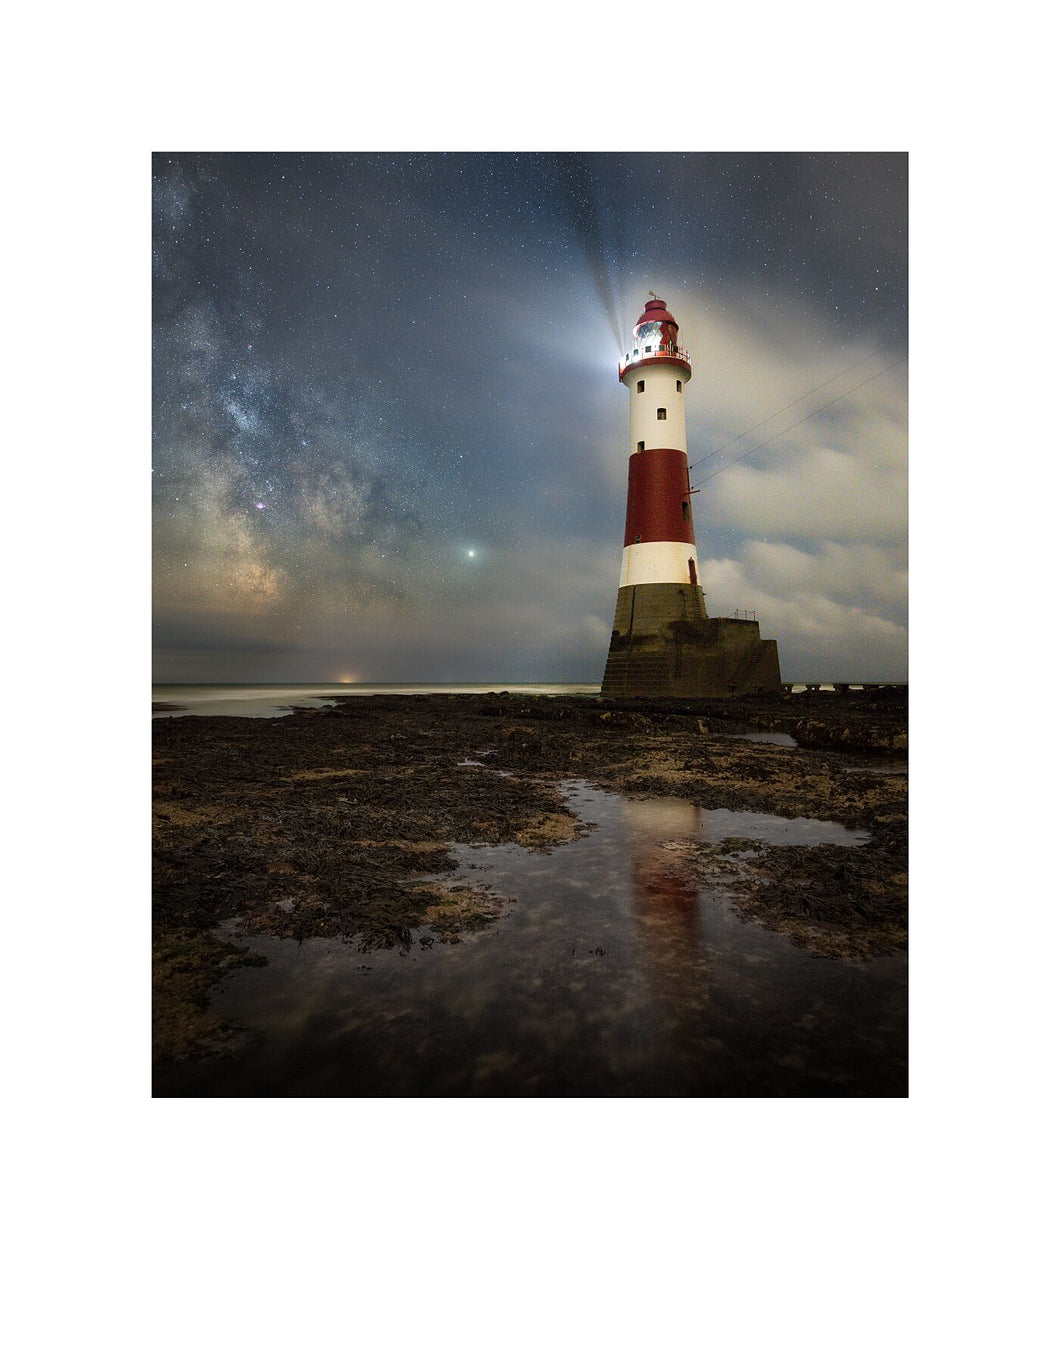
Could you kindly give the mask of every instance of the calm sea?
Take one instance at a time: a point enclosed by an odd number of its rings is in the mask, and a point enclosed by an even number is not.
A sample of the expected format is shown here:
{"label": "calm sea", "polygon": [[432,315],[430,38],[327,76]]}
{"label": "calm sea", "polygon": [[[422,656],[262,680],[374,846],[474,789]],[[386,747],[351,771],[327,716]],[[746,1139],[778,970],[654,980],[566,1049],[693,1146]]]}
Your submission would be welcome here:
{"label": "calm sea", "polygon": [[504,691],[517,694],[552,695],[597,695],[600,685],[525,684],[453,684],[431,685],[401,684],[315,684],[210,683],[206,684],[168,684],[152,686],[152,702],[156,704],[181,706],[180,710],[160,710],[155,712],[156,719],[183,715],[224,715],[264,717],[287,713],[294,707],[319,707],[334,704],[335,698],[350,695],[475,694]]}

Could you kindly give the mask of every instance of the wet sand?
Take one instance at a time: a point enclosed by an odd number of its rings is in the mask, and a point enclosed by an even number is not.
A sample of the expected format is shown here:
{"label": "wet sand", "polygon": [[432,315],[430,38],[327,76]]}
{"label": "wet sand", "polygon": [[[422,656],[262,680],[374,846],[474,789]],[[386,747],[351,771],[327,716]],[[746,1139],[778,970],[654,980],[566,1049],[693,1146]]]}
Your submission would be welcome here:
{"label": "wet sand", "polygon": [[[696,917],[704,947],[691,948],[677,1041],[668,1057],[655,1037],[652,1065],[623,1069],[612,1056],[602,1088],[599,1064],[558,1059],[544,1078],[522,1061],[519,1036],[492,1052],[464,1012],[447,1024],[501,1067],[493,1079],[473,1067],[457,1079],[452,1057],[407,1066],[397,1093],[895,1093],[904,1084],[905,806],[905,695],[900,690],[863,693],[810,693],[767,701],[615,702],[586,697],[466,696],[365,696],[271,720],[177,716],[155,723],[155,1046],[158,1092],[312,1092],[293,1070],[279,1089],[253,1065],[226,1090],[223,1075],[239,1055],[269,1053],[261,1000],[284,989],[286,942],[342,961],[341,987],[417,954],[450,953],[455,965],[429,967],[441,998],[460,996],[462,972],[478,959],[477,998],[485,981],[521,989],[538,976],[526,934],[536,909],[509,870],[469,875],[468,848],[498,848],[497,855],[540,858],[591,835],[593,822],[571,782],[618,797],[644,811],[676,799],[689,811],[754,811],[783,820],[826,820],[863,834],[853,842],[776,842],[767,825],[742,827],[742,836],[660,835],[646,865],[678,896],[666,913]],[[782,1068],[738,1081],[691,1038],[715,1035],[698,1012],[707,974],[716,981],[732,971],[709,943],[725,923],[738,924],[789,954],[781,974],[762,968],[762,995],[781,999],[791,979],[816,970],[826,990],[855,991],[876,973],[897,981],[886,1001],[885,1056],[828,1061],[807,1061],[812,1082]],[[645,989],[644,962],[618,943],[639,911],[634,873],[620,913],[600,935],[599,1018],[594,1033],[582,1018],[577,1049],[608,1035],[615,1000]],[[385,1051],[378,1036],[325,1092],[394,1092],[394,1080],[369,1061]],[[366,985],[355,1002],[362,1036],[376,1006]],[[790,733],[801,746],[746,741],[747,733]],[[579,922],[577,896],[565,895],[564,925]],[[563,975],[561,997],[594,988]],[[505,977],[521,939],[526,970]],[[498,942],[508,951],[508,965],[488,964]],[[739,1047],[741,1076],[760,1071]],[[302,1075],[313,1070],[312,1054],[299,1050]],[[754,990],[753,968],[734,997]],[[551,941],[544,931],[532,937],[538,953]],[[628,956],[624,974],[605,979]],[[399,991],[412,988],[406,968]]]}

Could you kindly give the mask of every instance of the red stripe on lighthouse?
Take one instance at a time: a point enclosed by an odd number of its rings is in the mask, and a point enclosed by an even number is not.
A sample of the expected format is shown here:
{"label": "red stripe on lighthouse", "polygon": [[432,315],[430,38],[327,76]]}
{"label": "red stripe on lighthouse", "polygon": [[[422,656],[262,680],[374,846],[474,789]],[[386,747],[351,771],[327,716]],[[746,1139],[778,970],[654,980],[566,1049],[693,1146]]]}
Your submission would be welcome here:
{"label": "red stripe on lighthouse", "polygon": [[624,545],[655,542],[685,542],[694,546],[694,536],[691,512],[687,458],[685,451],[674,449],[654,449],[636,452],[630,456],[626,523]]}

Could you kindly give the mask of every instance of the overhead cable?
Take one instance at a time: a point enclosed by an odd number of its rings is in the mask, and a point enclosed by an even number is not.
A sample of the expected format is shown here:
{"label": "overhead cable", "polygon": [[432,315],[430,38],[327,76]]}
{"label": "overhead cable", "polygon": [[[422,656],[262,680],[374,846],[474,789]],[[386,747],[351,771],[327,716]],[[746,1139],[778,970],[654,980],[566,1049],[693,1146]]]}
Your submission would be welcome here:
{"label": "overhead cable", "polygon": [[734,437],[723,445],[699,459],[690,465],[690,469],[695,467],[720,453],[746,436],[812,395],[838,378],[865,363],[870,359],[883,352],[886,347],[879,347],[824,381],[761,421]]}
{"label": "overhead cable", "polygon": [[779,432],[700,480],[705,483],[766,446],[803,423],[899,365],[905,362],[904,356],[878,372],[801,418],[790,426]]}

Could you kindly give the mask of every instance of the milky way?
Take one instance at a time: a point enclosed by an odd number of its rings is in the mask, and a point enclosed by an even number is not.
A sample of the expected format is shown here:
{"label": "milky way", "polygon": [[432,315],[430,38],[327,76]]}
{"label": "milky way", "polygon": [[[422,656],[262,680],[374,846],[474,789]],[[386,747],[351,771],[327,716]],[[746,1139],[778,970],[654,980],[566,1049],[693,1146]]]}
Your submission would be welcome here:
{"label": "milky way", "polygon": [[[607,650],[623,534],[627,395],[617,382],[618,349],[651,289],[676,313],[696,371],[688,392],[689,459],[704,456],[846,367],[874,358],[725,452],[728,460],[905,355],[906,199],[904,155],[474,154],[237,155],[169,153],[154,157],[154,411],[156,676],[159,680],[598,681]],[[778,638],[785,675],[849,669],[905,675],[905,371],[900,365],[702,486],[694,510],[709,613],[757,608],[766,635]]]}

